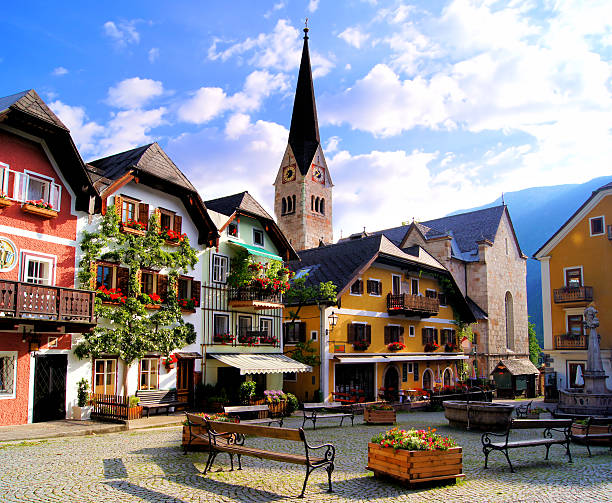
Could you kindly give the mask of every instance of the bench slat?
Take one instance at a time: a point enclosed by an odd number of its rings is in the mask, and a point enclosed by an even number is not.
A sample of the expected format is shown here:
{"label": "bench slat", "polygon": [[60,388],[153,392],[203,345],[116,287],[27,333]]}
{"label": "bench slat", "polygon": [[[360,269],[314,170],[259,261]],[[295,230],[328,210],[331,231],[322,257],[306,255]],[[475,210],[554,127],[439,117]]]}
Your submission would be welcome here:
{"label": "bench slat", "polygon": [[554,428],[560,428],[571,427],[572,420],[560,419],[513,419],[510,424],[511,429],[521,429]]}
{"label": "bench slat", "polygon": [[273,438],[295,441],[303,441],[304,437],[302,429],[281,428],[268,426],[259,426],[250,424],[209,421],[210,427],[218,433],[223,433],[227,432],[232,433],[238,433],[246,435],[253,435],[262,437]]}
{"label": "bench slat", "polygon": [[[220,451],[254,457],[263,459],[267,459],[286,462],[296,464],[307,465],[307,460],[306,456],[280,452],[270,451],[232,444],[216,445],[216,449]],[[311,463],[315,463],[325,460],[322,458],[314,458],[310,458]]]}
{"label": "bench slat", "polygon": [[228,413],[251,412],[265,411],[269,411],[269,407],[266,405],[254,405],[250,406],[228,406],[224,407],[224,412]]}

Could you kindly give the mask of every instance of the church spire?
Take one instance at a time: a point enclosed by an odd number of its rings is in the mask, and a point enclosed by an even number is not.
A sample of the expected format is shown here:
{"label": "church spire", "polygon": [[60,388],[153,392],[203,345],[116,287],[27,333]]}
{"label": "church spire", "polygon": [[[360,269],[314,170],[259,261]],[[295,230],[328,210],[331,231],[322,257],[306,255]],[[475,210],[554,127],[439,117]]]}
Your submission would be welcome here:
{"label": "church spire", "polygon": [[305,176],[309,169],[313,158],[320,143],[317,115],[308,44],[308,28],[307,25],[304,29],[304,42],[296,90],[289,136],[289,142],[301,174]]}

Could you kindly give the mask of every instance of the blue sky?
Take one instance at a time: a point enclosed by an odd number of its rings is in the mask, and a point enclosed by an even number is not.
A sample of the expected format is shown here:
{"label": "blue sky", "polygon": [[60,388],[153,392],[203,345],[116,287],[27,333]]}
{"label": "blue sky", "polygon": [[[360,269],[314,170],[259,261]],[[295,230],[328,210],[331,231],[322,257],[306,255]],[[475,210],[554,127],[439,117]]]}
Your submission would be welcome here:
{"label": "blue sky", "polygon": [[484,204],[507,192],[532,186],[582,182],[612,172],[612,2],[451,0],[415,2],[368,0],[219,1],[185,2],[29,2],[27,9],[13,2],[4,6],[4,42],[0,50],[1,96],[34,88],[69,127],[85,161],[157,140],[207,199],[248,189],[267,209],[272,210],[273,183],[287,140],[305,18],[309,18],[311,49],[321,136],[334,185],[334,238],[356,231],[394,226],[408,220],[437,218],[455,210]]}

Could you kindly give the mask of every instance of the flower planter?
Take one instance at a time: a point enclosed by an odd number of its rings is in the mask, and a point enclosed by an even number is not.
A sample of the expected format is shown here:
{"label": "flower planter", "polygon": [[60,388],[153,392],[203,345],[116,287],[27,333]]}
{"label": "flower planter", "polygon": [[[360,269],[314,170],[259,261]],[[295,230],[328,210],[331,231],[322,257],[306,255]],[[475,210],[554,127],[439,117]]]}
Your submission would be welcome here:
{"label": "flower planter", "polygon": [[371,409],[365,408],[364,413],[364,421],[369,424],[394,424],[396,421],[396,414],[395,410],[383,410]]}
{"label": "flower planter", "polygon": [[195,308],[181,308],[181,312],[184,313],[194,313],[196,312]]}
{"label": "flower planter", "polygon": [[161,304],[148,304],[144,306],[146,309],[153,310],[157,310],[162,308]]}
{"label": "flower planter", "polygon": [[81,407],[77,406],[72,406],[72,420],[89,420],[93,406],[85,406]]}
{"label": "flower planter", "polygon": [[165,243],[167,246],[178,247],[180,246],[180,241],[165,240]]}
{"label": "flower planter", "polygon": [[128,420],[139,419],[142,417],[142,411],[143,407],[141,406],[134,406],[128,408]]}
{"label": "flower planter", "polygon": [[22,205],[22,209],[24,212],[32,214],[47,219],[54,218],[58,216],[58,212],[52,209],[40,208],[32,204],[26,203]]}
{"label": "flower planter", "polygon": [[12,201],[8,199],[2,198],[0,198],[0,208],[2,208],[7,207],[12,205]]}
{"label": "flower planter", "polygon": [[[190,451],[197,451],[208,450],[209,443],[207,438],[201,438],[199,437],[193,438],[191,442],[189,442],[190,435],[189,432],[189,426],[183,426],[182,437],[182,446],[185,450]],[[192,433],[202,435],[208,435],[203,425],[192,425]]]}
{"label": "flower planter", "polygon": [[462,447],[454,447],[447,450],[412,451],[399,449],[395,450],[390,447],[383,447],[374,443],[368,443],[368,464],[367,469],[373,471],[376,476],[387,476],[409,485],[430,481],[449,480],[464,477],[462,470]]}
{"label": "flower planter", "polygon": [[126,234],[130,234],[139,236],[143,236],[146,234],[146,230],[136,229],[124,226],[121,226],[121,231]]}
{"label": "flower planter", "polygon": [[[578,423],[573,423],[571,429],[571,435],[586,435],[586,426]],[[589,430],[589,434],[609,433],[607,426],[603,425],[592,425]],[[589,443],[597,445],[606,445],[610,442],[605,439],[589,439]],[[579,440],[574,438],[571,440],[576,443],[583,443],[582,439]]]}

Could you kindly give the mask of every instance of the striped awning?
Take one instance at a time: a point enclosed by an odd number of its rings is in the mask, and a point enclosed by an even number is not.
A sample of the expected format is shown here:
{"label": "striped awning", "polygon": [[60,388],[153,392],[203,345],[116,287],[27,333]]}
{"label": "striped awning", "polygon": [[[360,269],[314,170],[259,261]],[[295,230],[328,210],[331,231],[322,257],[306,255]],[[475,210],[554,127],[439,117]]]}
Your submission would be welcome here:
{"label": "striped awning", "polygon": [[266,258],[274,260],[281,261],[282,263],[282,257],[275,254],[260,247],[243,243],[231,239],[227,241],[233,245],[240,247],[246,250],[251,255],[257,255]]}
{"label": "striped awning", "polygon": [[303,372],[312,372],[312,367],[292,359],[285,355],[279,354],[211,354],[210,356],[225,364],[239,369],[241,375],[263,373]]}

